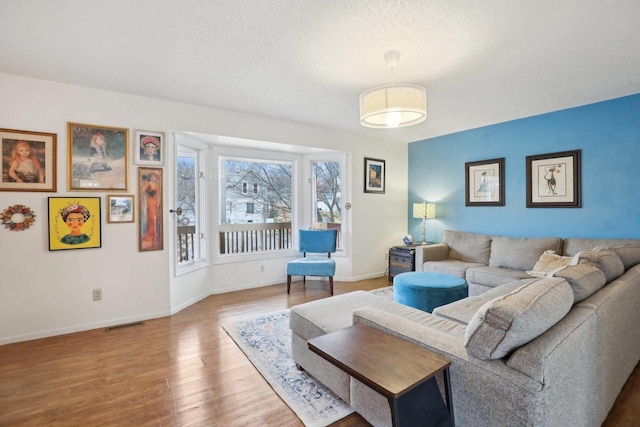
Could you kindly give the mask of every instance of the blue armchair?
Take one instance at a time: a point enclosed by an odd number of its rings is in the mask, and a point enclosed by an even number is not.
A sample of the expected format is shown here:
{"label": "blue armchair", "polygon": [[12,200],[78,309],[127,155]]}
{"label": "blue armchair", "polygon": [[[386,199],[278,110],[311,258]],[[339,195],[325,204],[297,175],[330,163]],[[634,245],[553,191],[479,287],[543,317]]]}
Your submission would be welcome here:
{"label": "blue armchair", "polygon": [[[333,296],[333,276],[335,273],[335,262],[330,255],[336,251],[337,230],[299,230],[299,250],[303,253],[303,257],[287,263],[287,293],[290,294],[291,280],[291,276],[296,275],[303,276],[303,283],[306,283],[306,276],[329,276],[330,292]],[[326,257],[317,255],[307,257],[307,253],[327,253]]]}

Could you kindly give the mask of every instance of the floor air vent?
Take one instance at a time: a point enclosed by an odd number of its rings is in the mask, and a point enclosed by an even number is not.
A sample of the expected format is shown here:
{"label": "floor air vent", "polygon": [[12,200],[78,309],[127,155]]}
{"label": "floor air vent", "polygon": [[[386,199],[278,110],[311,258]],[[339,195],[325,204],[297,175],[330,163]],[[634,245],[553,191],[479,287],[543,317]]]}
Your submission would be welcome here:
{"label": "floor air vent", "polygon": [[111,326],[106,328],[105,331],[109,332],[110,331],[123,328],[142,325],[144,324],[144,321],[137,321],[139,322],[135,322],[117,325]]}

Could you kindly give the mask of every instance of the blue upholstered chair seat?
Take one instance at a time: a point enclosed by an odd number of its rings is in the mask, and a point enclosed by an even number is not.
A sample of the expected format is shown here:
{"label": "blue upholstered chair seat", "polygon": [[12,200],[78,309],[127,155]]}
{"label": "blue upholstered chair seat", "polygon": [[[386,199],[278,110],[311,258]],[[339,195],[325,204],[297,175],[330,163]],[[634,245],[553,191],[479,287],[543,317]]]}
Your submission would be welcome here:
{"label": "blue upholstered chair seat", "polygon": [[326,257],[314,256],[308,256],[310,257],[301,258],[290,261],[287,265],[287,275],[313,276],[333,276],[335,273],[335,260]]}
{"label": "blue upholstered chair seat", "polygon": [[[337,230],[333,229],[331,230],[299,230],[299,251],[304,253],[304,257],[288,262],[287,267],[287,292],[289,295],[291,286],[292,276],[302,276],[305,284],[305,276],[324,276],[329,278],[330,292],[333,296],[333,275],[335,274],[336,266],[335,261],[331,259],[331,253],[336,252],[337,240]],[[324,256],[307,256],[308,252],[316,254],[324,253]]]}

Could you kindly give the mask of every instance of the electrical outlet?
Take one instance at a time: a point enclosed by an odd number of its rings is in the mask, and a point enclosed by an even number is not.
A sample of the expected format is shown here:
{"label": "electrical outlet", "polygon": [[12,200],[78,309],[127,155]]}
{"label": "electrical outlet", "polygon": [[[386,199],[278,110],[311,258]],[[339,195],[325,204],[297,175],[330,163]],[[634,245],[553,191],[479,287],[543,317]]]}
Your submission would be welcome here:
{"label": "electrical outlet", "polygon": [[100,289],[93,289],[93,301],[97,301],[102,300],[102,290]]}
{"label": "electrical outlet", "polygon": [[260,272],[264,272],[265,270],[265,269],[264,265],[260,265]]}

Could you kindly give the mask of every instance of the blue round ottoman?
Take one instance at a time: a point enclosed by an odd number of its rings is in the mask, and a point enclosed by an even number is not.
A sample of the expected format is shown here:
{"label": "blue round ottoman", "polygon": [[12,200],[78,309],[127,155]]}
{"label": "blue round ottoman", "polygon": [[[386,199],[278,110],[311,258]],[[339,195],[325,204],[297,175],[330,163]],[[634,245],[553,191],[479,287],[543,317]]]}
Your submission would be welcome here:
{"label": "blue round ottoman", "polygon": [[465,279],[447,274],[431,272],[407,272],[396,275],[393,280],[393,300],[398,303],[416,308],[431,313],[434,308],[459,300],[468,296],[468,286]]}

